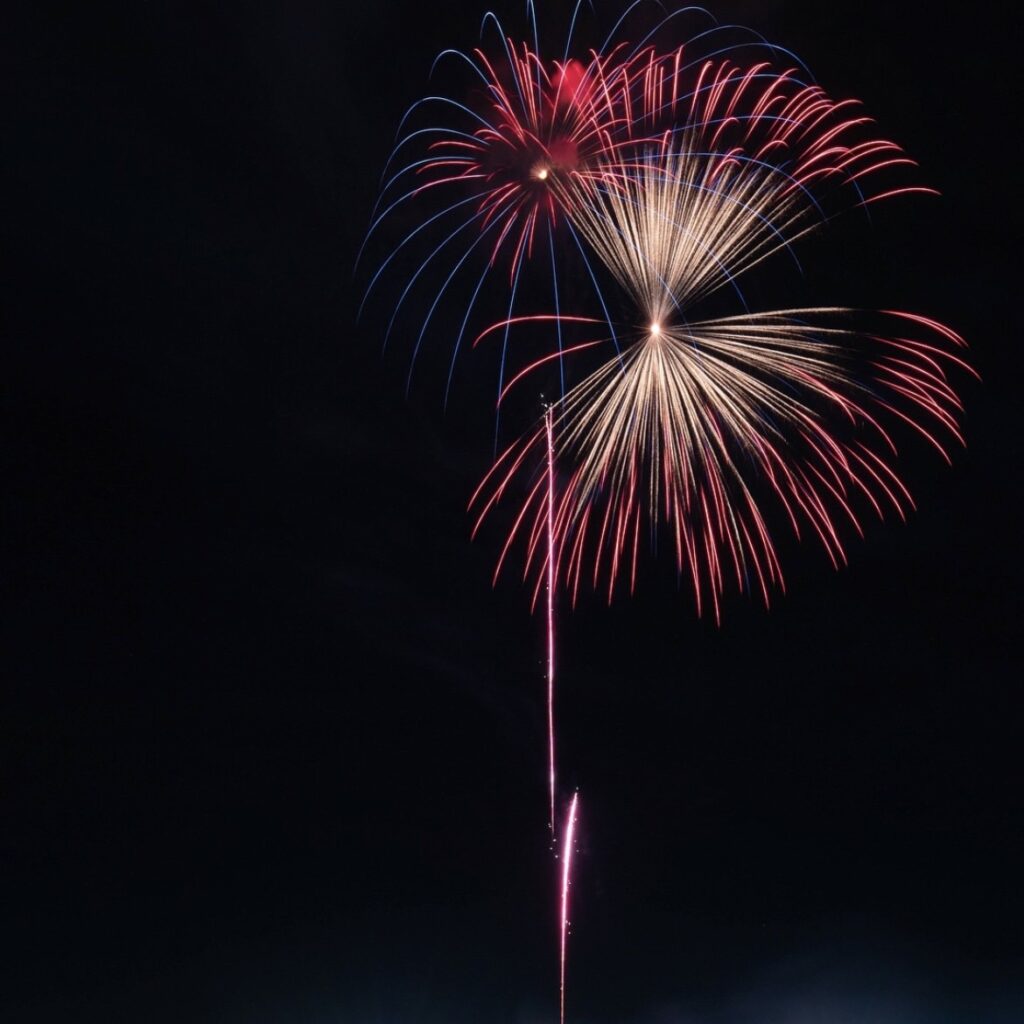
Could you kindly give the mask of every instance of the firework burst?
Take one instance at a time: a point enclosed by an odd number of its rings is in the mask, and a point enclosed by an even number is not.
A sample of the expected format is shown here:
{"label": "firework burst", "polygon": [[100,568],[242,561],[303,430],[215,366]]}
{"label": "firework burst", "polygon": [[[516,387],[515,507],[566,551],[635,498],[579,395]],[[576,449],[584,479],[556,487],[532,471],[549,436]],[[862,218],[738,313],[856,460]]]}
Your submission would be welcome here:
{"label": "firework burst", "polygon": [[[363,305],[386,270],[401,256],[405,263],[414,243],[438,229],[447,234],[408,277],[387,323],[386,341],[409,294],[433,264],[449,268],[421,323],[413,354],[414,363],[427,328],[450,285],[476,254],[479,271],[454,342],[449,380],[471,316],[485,282],[500,266],[506,270],[511,318],[524,263],[540,251],[548,267],[557,306],[559,289],[554,230],[564,215],[565,189],[555,189],[584,167],[612,157],[628,143],[634,123],[627,114],[636,58],[624,58],[621,45],[605,56],[593,51],[584,62],[567,56],[561,61],[544,61],[530,44],[513,40],[492,15],[487,17],[500,35],[500,48],[493,54],[479,46],[470,53],[449,49],[438,57],[456,60],[471,71],[472,90],[466,101],[435,95],[416,102],[401,123],[422,107],[441,107],[458,115],[459,125],[429,125],[401,134],[388,165],[377,209],[366,240],[387,220],[396,218],[408,205],[425,200],[427,212],[381,262],[369,283]],[[392,171],[398,155],[414,142],[424,151],[415,159]],[[592,274],[585,252],[577,250]]]}
{"label": "firework burst", "polygon": [[[962,342],[942,325],[896,313],[889,318],[928,331],[931,337],[865,335],[839,327],[807,324],[851,311],[818,309],[767,313],[686,324],[654,324],[619,358],[612,359],[567,394],[556,408],[557,460],[571,468],[555,509],[555,562],[549,566],[536,539],[547,517],[546,495],[530,492],[503,550],[496,576],[517,538],[525,537],[526,566],[554,575],[577,597],[581,582],[599,586],[604,579],[609,599],[620,576],[635,585],[640,541],[664,521],[671,533],[678,570],[689,574],[699,612],[709,596],[718,619],[722,593],[731,579],[739,590],[758,589],[767,605],[771,587],[785,584],[762,492],[770,495],[798,538],[807,532],[818,539],[834,566],[846,561],[840,521],[863,534],[861,509],[904,516],[913,499],[893,465],[897,451],[891,421],[907,423],[949,460],[943,435],[962,442],[957,420],[961,405],[948,381],[948,367],[967,365],[951,348]],[[515,474],[531,466],[546,440],[540,431],[508,451],[492,472],[490,501],[498,499]],[[854,368],[864,361],[858,349],[871,345],[873,375],[866,384]]]}

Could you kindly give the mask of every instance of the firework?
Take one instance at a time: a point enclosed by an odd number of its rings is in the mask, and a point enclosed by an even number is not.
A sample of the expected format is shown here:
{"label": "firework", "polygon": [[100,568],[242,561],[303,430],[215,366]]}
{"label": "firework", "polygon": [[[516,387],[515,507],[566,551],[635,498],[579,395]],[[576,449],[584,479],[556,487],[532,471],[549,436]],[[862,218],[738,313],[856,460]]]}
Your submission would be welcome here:
{"label": "firework", "polygon": [[[430,290],[425,316],[418,317],[408,377],[445,297],[458,296],[447,387],[466,338],[501,340],[496,406],[521,382],[557,360],[560,391],[537,425],[500,455],[469,503],[477,513],[474,534],[504,496],[523,495],[496,565],[495,580],[518,547],[535,606],[545,588],[549,826],[556,837],[555,615],[558,586],[568,589],[574,605],[582,585],[605,588],[609,601],[621,580],[636,585],[641,539],[668,533],[678,575],[689,579],[699,614],[710,604],[717,622],[726,587],[759,592],[765,601],[785,583],[775,537],[780,527],[817,540],[836,567],[845,562],[844,529],[863,534],[864,515],[905,514],[914,502],[895,465],[902,433],[916,433],[949,460],[948,445],[963,442],[953,371],[967,370],[959,335],[929,317],[894,311],[868,315],[838,306],[750,312],[739,281],[764,261],[783,251],[841,211],[907,193],[935,193],[905,177],[916,165],[895,142],[879,137],[855,100],[832,100],[796,58],[759,37],[717,23],[664,52],[651,43],[699,8],[672,10],[636,42],[613,41],[641,0],[629,5],[600,47],[569,57],[582,0],[576,2],[561,60],[541,56],[533,2],[527,0],[533,43],[517,42],[488,14],[501,46],[440,54],[469,70],[472,85],[456,97],[432,95],[416,103],[403,118],[367,238],[389,221],[407,221],[407,235],[380,261],[367,286],[367,299],[388,270],[408,269],[387,321],[385,343],[413,291]],[[579,803],[574,793],[565,820],[560,870],[559,1013],[565,1023],[569,891]],[[577,278],[591,285],[596,308],[565,308],[560,276],[570,258]],[[499,284],[500,320],[468,328],[487,281]],[[528,265],[537,267],[554,311],[522,310],[522,292],[537,294]],[[509,359],[511,334],[542,329],[550,342]],[[613,351],[574,382],[567,379],[567,362],[603,347]],[[631,310],[627,324],[613,319],[601,282],[612,281]],[[736,314],[711,316],[704,303],[719,291],[738,303]],[[413,116],[426,109],[444,109],[456,123],[418,125]],[[566,345],[565,333],[585,331],[601,336]]]}

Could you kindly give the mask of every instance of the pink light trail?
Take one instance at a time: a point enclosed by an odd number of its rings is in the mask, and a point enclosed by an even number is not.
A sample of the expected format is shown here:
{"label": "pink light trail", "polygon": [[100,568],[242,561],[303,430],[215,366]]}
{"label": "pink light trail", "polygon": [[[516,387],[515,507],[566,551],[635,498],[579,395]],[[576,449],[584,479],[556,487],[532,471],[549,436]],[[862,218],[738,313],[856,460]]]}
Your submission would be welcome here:
{"label": "pink light trail", "polygon": [[578,793],[574,793],[567,820],[563,852],[561,906],[560,985],[560,1023],[565,1024],[566,971],[568,927],[569,893],[573,847],[578,805]]}
{"label": "pink light trail", "polygon": [[545,412],[545,426],[547,445],[547,617],[547,692],[550,812],[550,828],[553,836],[555,829],[555,793],[556,785],[554,699],[555,653],[554,609],[555,593],[554,485],[553,411],[549,405]]}

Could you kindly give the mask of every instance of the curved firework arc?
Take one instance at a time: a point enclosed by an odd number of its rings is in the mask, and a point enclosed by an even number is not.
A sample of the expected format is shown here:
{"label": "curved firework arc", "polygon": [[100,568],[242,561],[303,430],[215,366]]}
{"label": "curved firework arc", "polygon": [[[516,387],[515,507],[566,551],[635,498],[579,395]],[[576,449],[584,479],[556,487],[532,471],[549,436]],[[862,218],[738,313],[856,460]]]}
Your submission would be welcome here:
{"label": "curved firework arc", "polygon": [[[479,211],[470,218],[462,223],[443,240],[428,256],[410,278],[395,305],[385,332],[383,345],[386,345],[394,328],[395,322],[403,304],[416,282],[430,264],[455,238],[483,216],[485,211]],[[471,245],[472,250],[495,225],[495,220]]]}
{"label": "curved firework arc", "polygon": [[[480,195],[473,195],[465,198],[454,203],[420,223],[397,245],[383,262],[369,282],[358,310],[358,316],[362,315],[371,292],[384,272],[405,246],[422,231],[455,209],[461,208],[478,199]],[[477,215],[474,216],[467,224],[475,220]]]}
{"label": "curved firework arc", "polygon": [[[429,165],[436,165],[436,160],[433,156],[416,160],[405,165],[383,184],[381,196],[386,196],[391,187],[405,174]],[[422,193],[422,188],[415,188],[405,193],[389,205],[383,213],[377,216],[380,199],[371,214],[374,218],[368,231],[368,237],[372,236],[373,232],[387,214],[393,211],[397,204]],[[471,164],[472,162],[468,157],[456,162],[449,161],[448,166],[458,166],[462,164]],[[413,134],[421,134],[437,131],[441,129],[423,129]],[[458,135],[473,140],[473,136],[462,133]],[[461,177],[457,180],[466,180]]]}
{"label": "curved firework arc", "polygon": [[[438,291],[423,321],[413,350],[407,375],[406,388],[407,396],[410,390],[417,357],[422,346],[423,340],[431,320],[448,287],[458,272],[473,253],[477,246],[486,239],[487,235],[496,225],[498,221],[494,221],[491,225],[484,229],[478,237],[466,250],[449,273],[444,283]],[[390,324],[385,339],[385,343],[390,334],[392,324]],[[392,318],[392,322],[398,311],[397,306]]]}
{"label": "curved firework arc", "polygon": [[[562,59],[563,64],[567,63],[569,59],[569,54],[572,44],[579,13],[584,4],[584,0],[577,0],[571,17]],[[586,0],[593,13],[594,9],[592,0]],[[535,5],[530,1],[531,7]]]}

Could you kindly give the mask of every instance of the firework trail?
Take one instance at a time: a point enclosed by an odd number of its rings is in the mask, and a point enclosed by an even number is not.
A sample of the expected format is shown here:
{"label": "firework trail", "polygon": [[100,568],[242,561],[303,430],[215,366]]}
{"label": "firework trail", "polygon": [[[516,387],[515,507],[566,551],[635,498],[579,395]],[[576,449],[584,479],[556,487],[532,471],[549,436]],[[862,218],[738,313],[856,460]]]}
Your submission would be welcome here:
{"label": "firework trail", "polygon": [[569,893],[571,882],[571,869],[578,809],[578,793],[575,793],[570,804],[565,830],[562,868],[560,930],[560,974],[559,999],[561,1024],[565,1024],[567,945],[569,925]]}
{"label": "firework trail", "polygon": [[556,783],[554,701],[555,659],[555,563],[554,505],[555,499],[554,470],[553,414],[550,405],[545,412],[545,429],[547,452],[547,592],[547,697],[550,807],[550,828],[553,836],[556,826],[555,813]]}

